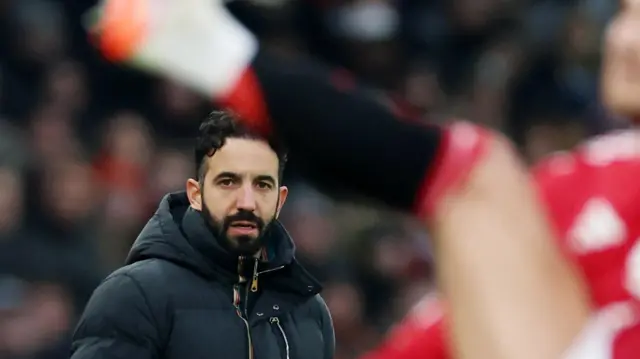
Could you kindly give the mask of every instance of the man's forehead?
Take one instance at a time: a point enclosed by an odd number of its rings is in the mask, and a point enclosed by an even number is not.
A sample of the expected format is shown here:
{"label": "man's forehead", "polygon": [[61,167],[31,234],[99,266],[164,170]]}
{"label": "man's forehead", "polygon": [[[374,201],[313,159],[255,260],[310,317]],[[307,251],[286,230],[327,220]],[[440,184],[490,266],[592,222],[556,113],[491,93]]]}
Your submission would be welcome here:
{"label": "man's forehead", "polygon": [[221,148],[212,156],[208,158],[209,170],[214,176],[224,172],[228,172],[244,176],[260,176],[267,175],[277,177],[279,162],[277,155],[269,145],[265,141],[250,139],[238,139],[232,138],[225,141],[225,145]]}

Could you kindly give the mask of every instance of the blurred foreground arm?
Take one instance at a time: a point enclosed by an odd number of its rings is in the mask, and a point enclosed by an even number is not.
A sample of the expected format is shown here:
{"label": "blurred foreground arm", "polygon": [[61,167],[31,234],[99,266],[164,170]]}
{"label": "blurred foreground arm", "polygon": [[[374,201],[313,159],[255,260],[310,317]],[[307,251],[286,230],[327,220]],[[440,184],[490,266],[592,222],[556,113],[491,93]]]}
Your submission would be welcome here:
{"label": "blurred foreground arm", "polygon": [[448,304],[452,345],[459,359],[559,359],[587,320],[590,309],[581,280],[555,247],[554,236],[526,170],[507,141],[500,136],[470,124],[456,124],[446,129],[400,121],[393,112],[368,95],[356,82],[347,81],[336,87],[329,70],[306,62],[279,62],[258,51],[256,40],[228,14],[221,3],[207,0],[185,0],[158,5],[150,0],[109,0],[99,27],[102,50],[114,61],[129,61],[139,68],[174,78],[236,111],[247,124],[264,133],[273,132],[282,137],[293,151],[313,166],[312,178],[319,182],[336,182],[362,195],[377,199],[398,209],[414,213],[433,233],[439,288]]}

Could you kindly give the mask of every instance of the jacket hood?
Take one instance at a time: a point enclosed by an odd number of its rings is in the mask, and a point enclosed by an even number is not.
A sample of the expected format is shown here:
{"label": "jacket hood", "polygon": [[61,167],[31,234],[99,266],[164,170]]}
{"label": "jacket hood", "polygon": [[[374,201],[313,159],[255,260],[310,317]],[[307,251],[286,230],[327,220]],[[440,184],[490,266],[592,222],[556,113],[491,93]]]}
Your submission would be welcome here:
{"label": "jacket hood", "polygon": [[[133,245],[126,260],[126,264],[154,258],[168,261],[191,270],[205,277],[218,279],[222,276],[236,280],[240,271],[244,272],[241,263],[244,259],[230,253],[220,245],[199,212],[191,208],[185,192],[177,192],[166,195],[162,200],[158,209],[143,229]],[[285,267],[295,262],[294,256],[295,248],[291,238],[279,221],[275,220],[264,235],[265,245],[268,261],[260,261],[260,271]]]}

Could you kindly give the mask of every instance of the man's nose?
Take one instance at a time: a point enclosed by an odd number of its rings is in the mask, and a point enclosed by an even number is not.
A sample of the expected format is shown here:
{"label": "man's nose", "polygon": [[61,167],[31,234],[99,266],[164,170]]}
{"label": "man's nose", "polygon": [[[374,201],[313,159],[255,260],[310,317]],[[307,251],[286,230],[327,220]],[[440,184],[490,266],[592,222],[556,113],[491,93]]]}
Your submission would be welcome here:
{"label": "man's nose", "polygon": [[242,186],[238,192],[237,205],[238,209],[249,211],[254,211],[256,208],[256,204],[255,195],[252,186]]}

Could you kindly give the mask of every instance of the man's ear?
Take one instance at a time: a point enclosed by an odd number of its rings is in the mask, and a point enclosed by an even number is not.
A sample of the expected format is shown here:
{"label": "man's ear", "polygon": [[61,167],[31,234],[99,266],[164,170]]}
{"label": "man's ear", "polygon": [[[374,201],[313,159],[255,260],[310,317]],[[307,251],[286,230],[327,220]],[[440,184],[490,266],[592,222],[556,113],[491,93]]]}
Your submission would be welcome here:
{"label": "man's ear", "polygon": [[186,193],[190,202],[190,206],[194,209],[198,211],[202,211],[202,193],[199,182],[196,180],[191,178],[186,181]]}
{"label": "man's ear", "polygon": [[279,196],[278,207],[276,210],[276,217],[277,219],[283,206],[286,201],[288,194],[288,187],[282,185],[279,189]]}

